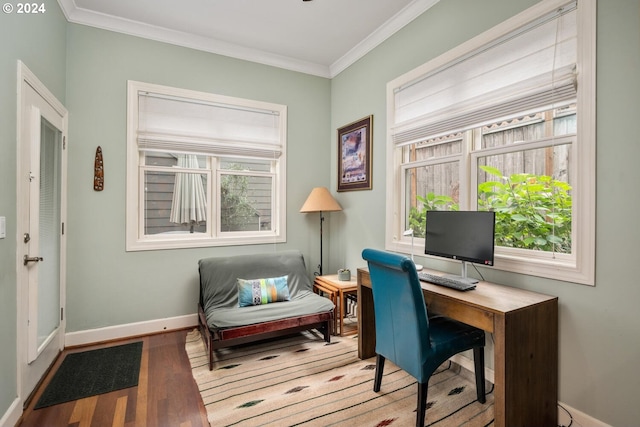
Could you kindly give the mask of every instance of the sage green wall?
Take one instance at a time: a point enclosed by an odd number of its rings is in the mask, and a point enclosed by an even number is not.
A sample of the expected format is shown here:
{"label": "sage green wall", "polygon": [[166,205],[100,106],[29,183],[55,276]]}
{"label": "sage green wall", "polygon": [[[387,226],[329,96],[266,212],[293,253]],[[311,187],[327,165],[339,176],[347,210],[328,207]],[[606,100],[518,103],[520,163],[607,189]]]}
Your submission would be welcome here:
{"label": "sage green wall", "polygon": [[[39,16],[0,15],[0,40],[6,41],[0,50],[0,141],[4,155],[0,157],[0,214],[7,217],[7,238],[0,240],[0,411],[0,417],[15,398],[16,368],[15,219],[16,60],[21,59],[69,109],[69,175],[67,331],[72,332],[194,313],[197,296],[197,259],[207,256],[298,248],[304,252],[311,273],[318,260],[318,215],[297,213],[312,186],[327,185],[335,195],[336,181],[336,128],[370,114],[374,115],[373,190],[336,194],[344,210],[328,214],[325,226],[325,271],[363,266],[360,254],[363,247],[384,247],[386,148],[386,82],[533,5],[534,0],[449,0],[441,2],[331,81],[64,22],[55,0],[46,0],[47,14]],[[126,119],[126,80],[130,79],[282,103],[289,106],[288,200],[287,209],[288,237],[287,244],[207,249],[125,252],[124,230]],[[638,192],[640,147],[634,125],[640,115],[636,100],[640,98],[640,9],[638,0],[600,1],[598,9],[597,238],[596,287],[588,287],[485,269],[488,280],[557,295],[560,299],[560,400],[610,425],[635,425],[640,417],[640,406],[633,404],[640,377],[635,365],[640,355],[640,342],[637,338],[640,311],[635,308],[640,296],[633,269],[640,261],[635,245],[640,236],[635,217],[640,209]],[[105,156],[105,190],[99,194],[92,190],[93,155],[100,144]],[[445,269],[450,265],[421,260],[428,265]]]}
{"label": "sage green wall", "polygon": [[[304,252],[310,272],[318,259],[319,246],[316,214],[303,215],[298,212],[312,187],[330,184],[328,175],[330,128],[330,81],[325,79],[74,24],[68,24],[68,40],[67,107],[70,112],[68,194],[69,201],[68,230],[67,332],[166,318],[195,313],[198,294],[197,260],[204,257],[298,248]],[[126,96],[127,79],[288,105],[287,244],[254,246],[129,252],[125,252]],[[105,167],[105,189],[101,193],[93,190],[93,161],[97,145],[102,147]]]}
{"label": "sage green wall", "polygon": [[[600,1],[598,5],[597,60],[597,231],[596,286],[591,287],[484,269],[487,280],[559,296],[560,312],[559,397],[561,401],[599,420],[615,426],[637,425],[640,418],[640,407],[635,396],[640,385],[640,371],[636,368],[640,355],[640,311],[637,306],[640,296],[638,278],[640,229],[637,220],[640,204],[638,185],[640,181],[640,147],[637,129],[640,93],[640,2],[636,0]],[[330,236],[333,265],[344,263],[352,267],[364,265],[359,254],[365,246],[384,248],[384,228],[386,153],[386,83],[536,3],[531,0],[446,0],[439,3],[376,49],[332,80],[331,125],[333,129],[370,114],[374,115],[373,191],[338,194],[338,199],[346,211],[339,228],[333,229]],[[421,263],[434,268],[453,269],[452,263],[437,263],[431,259],[420,259]],[[336,185],[335,166],[332,162],[332,188]]]}
{"label": "sage green wall", "polygon": [[62,102],[65,98],[66,22],[55,0],[44,0],[46,12],[39,15],[0,14],[0,151],[0,216],[6,216],[6,238],[0,240],[0,349],[0,419],[17,396],[16,323],[16,188],[16,176],[17,66],[17,61],[21,60],[50,90]]}

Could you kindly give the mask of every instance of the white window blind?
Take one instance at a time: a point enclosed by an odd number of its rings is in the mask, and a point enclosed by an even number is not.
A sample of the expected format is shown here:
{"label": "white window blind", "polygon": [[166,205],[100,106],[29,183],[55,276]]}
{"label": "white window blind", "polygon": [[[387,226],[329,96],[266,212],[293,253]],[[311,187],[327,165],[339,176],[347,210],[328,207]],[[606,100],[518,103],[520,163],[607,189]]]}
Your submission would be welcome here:
{"label": "white window blind", "polygon": [[147,150],[223,156],[230,155],[273,159],[279,157],[282,153],[281,133],[284,128],[281,111],[267,108],[262,109],[227,103],[190,99],[143,91],[138,94],[138,121],[137,140],[139,150]]}
{"label": "white window blind", "polygon": [[576,98],[577,29],[576,20],[576,6],[574,2],[505,36],[486,46],[397,88],[394,92],[394,119],[391,129],[394,144],[405,144],[415,142],[447,133],[461,131],[501,119],[512,118],[510,115],[540,111]]}

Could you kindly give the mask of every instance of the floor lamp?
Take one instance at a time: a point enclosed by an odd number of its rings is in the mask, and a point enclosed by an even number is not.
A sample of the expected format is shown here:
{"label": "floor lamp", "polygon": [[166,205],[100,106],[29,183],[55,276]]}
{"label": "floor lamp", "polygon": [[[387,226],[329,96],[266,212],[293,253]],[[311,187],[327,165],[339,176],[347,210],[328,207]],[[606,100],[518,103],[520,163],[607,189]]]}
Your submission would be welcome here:
{"label": "floor lamp", "polygon": [[339,211],[343,210],[339,203],[335,200],[329,191],[326,187],[316,187],[311,192],[300,210],[301,213],[308,213],[319,212],[320,216],[320,252],[319,275],[323,275],[323,225],[324,219],[323,212]]}

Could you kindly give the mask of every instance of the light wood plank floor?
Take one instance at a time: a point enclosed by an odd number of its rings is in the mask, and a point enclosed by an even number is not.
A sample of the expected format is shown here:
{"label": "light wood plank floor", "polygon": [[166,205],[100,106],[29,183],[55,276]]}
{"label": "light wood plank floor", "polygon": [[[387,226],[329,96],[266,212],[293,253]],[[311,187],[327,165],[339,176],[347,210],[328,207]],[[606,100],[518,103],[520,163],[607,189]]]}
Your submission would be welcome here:
{"label": "light wood plank floor", "polygon": [[[18,426],[23,427],[166,427],[209,427],[204,406],[191,372],[190,366],[185,350],[186,329],[85,347],[64,350],[38,388],[23,414]],[[66,354],[81,351],[116,345],[143,340],[143,349],[139,381],[139,386],[35,410],[33,408]]]}

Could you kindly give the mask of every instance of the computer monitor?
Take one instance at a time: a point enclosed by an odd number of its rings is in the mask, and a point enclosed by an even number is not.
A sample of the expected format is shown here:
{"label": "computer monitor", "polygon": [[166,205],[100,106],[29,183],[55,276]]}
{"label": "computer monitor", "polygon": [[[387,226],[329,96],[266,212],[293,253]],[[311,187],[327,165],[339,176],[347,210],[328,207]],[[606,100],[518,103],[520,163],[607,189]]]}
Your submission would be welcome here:
{"label": "computer monitor", "polygon": [[477,283],[476,279],[467,277],[467,262],[490,266],[494,265],[494,246],[495,212],[469,211],[427,211],[426,219],[425,254],[462,261],[462,269],[461,276],[453,276],[454,278],[471,283]]}

